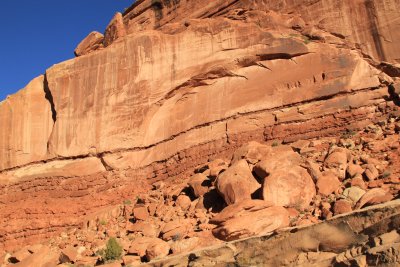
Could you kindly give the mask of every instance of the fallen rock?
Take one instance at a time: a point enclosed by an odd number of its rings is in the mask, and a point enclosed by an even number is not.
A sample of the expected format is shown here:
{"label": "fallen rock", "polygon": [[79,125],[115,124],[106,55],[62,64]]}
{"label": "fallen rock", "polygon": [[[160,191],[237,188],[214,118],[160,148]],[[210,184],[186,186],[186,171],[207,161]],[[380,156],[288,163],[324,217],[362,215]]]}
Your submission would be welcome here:
{"label": "fallen rock", "polygon": [[209,189],[208,187],[210,183],[210,181],[205,175],[201,173],[198,173],[190,177],[188,184],[190,187],[195,197],[197,198],[207,193]]}
{"label": "fallen rock", "polygon": [[144,237],[139,237],[135,239],[134,239],[131,244],[127,252],[129,256],[130,255],[136,255],[142,257],[146,255],[147,248],[154,243],[158,243],[159,241],[163,241],[158,238]]}
{"label": "fallen rock", "polygon": [[171,221],[165,224],[165,226],[161,229],[162,239],[167,241],[172,240],[177,240],[182,239],[186,237],[192,226],[190,221],[186,219],[181,219],[177,220]]}
{"label": "fallen rock", "polygon": [[193,250],[198,246],[199,242],[199,238],[197,237],[193,237],[191,238],[179,240],[176,241],[171,244],[171,249],[173,254],[178,254],[186,252],[189,252]]}
{"label": "fallen rock", "polygon": [[126,266],[136,266],[141,264],[142,262],[140,257],[138,256],[125,255],[125,256],[122,257],[122,259],[125,267]]}
{"label": "fallen rock", "polygon": [[151,261],[157,259],[159,259],[165,257],[169,254],[170,249],[170,245],[166,242],[160,239],[157,239],[148,246],[146,250],[146,256],[147,260]]}
{"label": "fallen rock", "polygon": [[352,204],[348,201],[342,199],[335,201],[333,208],[333,214],[336,215],[337,215],[350,212],[352,211]]}
{"label": "fallen rock", "polygon": [[16,263],[20,262],[24,260],[32,254],[27,250],[29,249],[23,248],[12,254],[8,260],[8,262],[15,263]]}
{"label": "fallen rock", "polygon": [[347,173],[351,179],[352,178],[353,178],[357,176],[358,175],[362,175],[364,173],[364,169],[360,166],[357,164],[349,164],[347,168]]}
{"label": "fallen rock", "polygon": [[324,162],[324,165],[328,168],[334,170],[338,172],[339,178],[341,180],[345,179],[347,167],[348,157],[348,150],[343,148],[334,148],[327,157]]}
{"label": "fallen rock", "polygon": [[265,180],[263,184],[262,191],[263,198],[264,200],[272,203],[277,206],[294,207],[302,210],[308,207],[310,203],[316,194],[316,190],[314,182],[308,172],[302,167],[294,166],[296,167],[286,168],[275,170]]}
{"label": "fallen rock", "polygon": [[364,173],[368,180],[371,181],[375,180],[379,177],[379,173],[375,166],[372,164],[368,164],[367,163],[366,168]]}
{"label": "fallen rock", "polygon": [[266,145],[258,143],[259,142],[252,141],[243,146],[236,150],[234,154],[232,159],[231,164],[232,165],[241,160],[244,159],[248,162],[252,164],[256,164],[259,161],[264,157],[268,156],[273,147]]}
{"label": "fallen rock", "polygon": [[231,205],[226,208],[219,214],[210,220],[210,222],[218,226],[213,230],[213,234],[218,238],[226,241],[230,241],[252,236],[257,235],[262,235],[283,227],[287,227],[289,224],[289,213],[284,207],[272,206],[270,202],[259,200],[243,200],[242,202]]}
{"label": "fallen rock", "polygon": [[24,260],[12,266],[25,267],[33,267],[31,266],[40,267],[55,266],[58,264],[59,256],[56,252],[51,250],[50,248],[46,246],[42,246],[39,250],[25,258]]}
{"label": "fallen rock", "polygon": [[210,176],[215,177],[217,177],[220,173],[222,171],[227,169],[228,167],[228,166],[227,162],[221,159],[216,159],[214,160],[208,164],[208,167],[210,172]]}
{"label": "fallen rock", "polygon": [[185,195],[179,195],[176,200],[176,206],[180,207],[183,211],[184,211],[188,210],[191,204],[191,201],[189,197]]}
{"label": "fallen rock", "polygon": [[134,208],[133,209],[133,214],[135,219],[138,220],[146,221],[149,217],[149,213],[147,207],[145,206],[138,206]]}
{"label": "fallen rock", "polygon": [[74,51],[74,52],[77,57],[88,54],[89,53],[99,49],[103,48],[103,44],[104,38],[103,34],[99,33],[100,32],[93,31],[86,37],[81,41]]}
{"label": "fallen rock", "polygon": [[356,186],[351,186],[353,187],[346,188],[343,192],[342,194],[348,199],[352,201],[353,204],[357,203],[360,199],[360,198],[367,192],[362,189]]}
{"label": "fallen rock", "polygon": [[60,263],[74,263],[77,261],[78,253],[77,248],[70,246],[61,251],[59,259]]}
{"label": "fallen rock", "polygon": [[379,188],[375,188],[366,192],[358,201],[355,207],[357,209],[359,209],[367,205],[373,205],[382,203],[387,202],[393,199],[393,195],[392,195],[383,189]]}
{"label": "fallen rock", "polygon": [[297,153],[292,150],[289,146],[279,146],[277,147],[273,147],[271,151],[268,155],[265,155],[259,163],[257,163],[253,170],[257,177],[262,181],[276,169],[280,168],[296,166],[300,165],[302,161],[301,156]]}
{"label": "fallen rock", "polygon": [[319,178],[320,177],[322,176],[322,172],[321,172],[319,164],[316,163],[310,160],[307,160],[302,166],[307,169],[307,170],[311,176],[314,182],[317,182]]}
{"label": "fallen rock", "polygon": [[139,221],[133,224],[129,224],[126,229],[129,232],[135,233],[138,232],[147,237],[157,237],[158,235],[158,231],[156,227],[152,222],[146,221]]}
{"label": "fallen rock", "polygon": [[337,177],[334,173],[328,171],[323,173],[318,180],[316,185],[318,190],[318,193],[322,195],[323,196],[328,196],[336,191],[341,185],[341,183]]}
{"label": "fallen rock", "polygon": [[216,187],[218,191],[224,199],[226,204],[230,205],[236,203],[245,199],[251,199],[252,195],[260,186],[257,182],[253,176],[246,160],[242,160],[244,159],[238,161],[231,166],[224,172],[219,175],[216,181]]}

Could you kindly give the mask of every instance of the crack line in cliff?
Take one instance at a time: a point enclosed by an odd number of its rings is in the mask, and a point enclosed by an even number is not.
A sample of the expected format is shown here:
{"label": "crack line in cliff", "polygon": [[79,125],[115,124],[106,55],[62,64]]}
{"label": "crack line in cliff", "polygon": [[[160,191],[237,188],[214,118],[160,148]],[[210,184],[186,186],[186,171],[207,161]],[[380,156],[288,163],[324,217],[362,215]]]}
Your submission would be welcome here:
{"label": "crack line in cliff", "polygon": [[[346,92],[341,92],[330,95],[315,98],[272,108],[267,108],[254,111],[242,112],[244,113],[239,112],[230,116],[213,121],[194,126],[188,129],[176,134],[172,135],[168,138],[147,146],[127,148],[123,148],[117,149],[110,151],[104,151],[95,155],[90,154],[86,154],[74,156],[66,157],[57,157],[47,160],[38,161],[19,166],[6,169],[0,171],[0,173],[11,171],[25,167],[35,165],[41,163],[47,163],[57,161],[79,159],[89,158],[92,157],[97,157],[100,161],[105,155],[109,155],[119,153],[134,152],[146,150],[155,147],[173,140],[180,136],[185,134],[191,131],[199,129],[216,124],[225,122],[228,120],[237,118],[239,116],[243,116],[262,113],[267,112],[272,112],[277,111],[288,108],[295,107],[316,102],[330,100],[339,97],[349,95],[354,95],[360,93],[370,91],[374,91],[385,87],[379,86],[375,87],[366,88],[354,91]],[[164,162],[165,160],[155,161],[153,162]],[[288,122],[283,122],[277,124],[290,123]]]}
{"label": "crack line in cliff", "polygon": [[47,77],[47,74],[44,74],[44,87],[45,97],[46,99],[49,103],[51,108],[52,116],[53,123],[55,123],[57,119],[57,110],[56,112],[53,96],[49,88]]}

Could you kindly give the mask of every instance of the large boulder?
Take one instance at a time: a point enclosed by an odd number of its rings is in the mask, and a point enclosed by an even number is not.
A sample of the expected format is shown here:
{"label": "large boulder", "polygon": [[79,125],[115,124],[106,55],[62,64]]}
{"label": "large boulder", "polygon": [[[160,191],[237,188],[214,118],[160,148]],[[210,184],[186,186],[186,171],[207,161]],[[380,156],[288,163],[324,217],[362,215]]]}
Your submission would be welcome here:
{"label": "large boulder", "polygon": [[381,188],[374,188],[365,193],[358,201],[355,208],[358,209],[363,207],[367,205],[373,205],[382,203],[387,202],[393,199],[393,195]]}
{"label": "large boulder", "polygon": [[263,199],[272,203],[277,206],[294,207],[302,210],[308,207],[310,203],[316,194],[316,190],[315,185],[310,175],[303,167],[296,166],[273,170],[275,171],[264,180],[262,191]]}
{"label": "large boulder", "polygon": [[219,214],[210,220],[210,222],[218,226],[213,230],[213,234],[218,238],[226,241],[230,241],[252,236],[257,235],[262,235],[273,231],[279,228],[286,227],[289,225],[289,213],[284,207],[272,206],[272,203],[260,200],[245,200],[227,207]]}
{"label": "large boulder", "polygon": [[340,188],[341,184],[341,183],[337,177],[334,173],[327,171],[329,172],[324,172],[319,178],[316,184],[318,191],[319,194],[323,196],[328,196],[333,193],[338,189]]}
{"label": "large boulder", "polygon": [[210,184],[210,180],[205,175],[201,173],[197,173],[190,177],[188,184],[192,191],[195,197],[197,198],[207,193],[209,189],[208,186]]}
{"label": "large boulder", "polygon": [[271,153],[272,147],[270,146],[258,143],[259,142],[252,141],[243,146],[236,150],[233,156],[231,164],[233,164],[243,159],[247,160],[249,163],[254,164],[261,160],[261,159],[266,157]]}
{"label": "large boulder", "polygon": [[246,160],[243,159],[238,161],[228,168],[226,171],[219,175],[216,181],[216,187],[218,191],[225,200],[226,204],[230,205],[246,199],[251,199],[254,192],[260,188],[260,184],[254,178]]}
{"label": "large boulder", "polygon": [[347,167],[348,165],[347,163],[350,156],[349,152],[347,149],[341,148],[334,148],[329,154],[325,160],[324,163],[325,167],[331,169],[331,170],[336,172],[341,180],[345,179]]}
{"label": "large boulder", "polygon": [[103,48],[104,35],[96,31],[93,31],[79,43],[74,52],[77,57],[80,56],[84,55],[99,49]]}
{"label": "large boulder", "polygon": [[263,156],[261,161],[257,163],[253,170],[257,177],[262,180],[276,169],[286,167],[298,166],[302,163],[302,159],[300,155],[292,150],[291,146],[279,146],[277,147],[272,147],[269,153]]}
{"label": "large boulder", "polygon": [[160,239],[156,239],[158,240],[154,242],[149,245],[146,250],[146,256],[147,260],[151,261],[155,259],[159,259],[165,257],[169,254],[170,249],[170,245],[166,242]]}

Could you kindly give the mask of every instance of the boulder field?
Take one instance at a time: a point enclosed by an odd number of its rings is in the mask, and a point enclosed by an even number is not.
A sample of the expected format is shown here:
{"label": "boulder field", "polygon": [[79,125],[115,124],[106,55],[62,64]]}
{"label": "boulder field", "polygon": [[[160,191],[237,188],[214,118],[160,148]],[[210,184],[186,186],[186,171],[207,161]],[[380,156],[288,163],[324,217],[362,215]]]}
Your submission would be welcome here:
{"label": "boulder field", "polygon": [[[316,259],[352,265],[353,260],[367,262],[398,261],[397,217],[391,217],[398,209],[400,163],[399,159],[400,51],[400,2],[396,0],[355,1],[323,0],[305,1],[220,0],[212,1],[164,0],[138,0],[122,14],[116,13],[103,33],[91,32],[75,49],[76,58],[54,65],[17,93],[0,102],[0,256],[4,256],[4,265],[31,266],[66,264],[91,265],[104,263],[99,252],[110,237],[116,237],[123,249],[123,257],[118,266],[157,260],[166,256],[182,254],[211,245],[220,246],[215,252],[215,264],[239,259],[222,245],[222,241],[263,240],[272,232],[276,234],[290,227],[309,229],[313,236],[320,234],[309,224],[330,225],[322,221],[340,218],[362,218],[367,212],[371,217],[362,229],[352,230],[353,241],[341,243],[333,249],[329,240],[326,251],[314,245],[299,244],[298,250],[288,251],[297,237],[286,231],[280,237],[293,241],[276,241],[292,255],[285,262],[269,264],[311,264]],[[188,253],[190,261],[205,259],[201,266],[207,266],[207,256]],[[375,226],[375,217],[388,219],[387,226]],[[334,230],[347,235],[341,221]],[[363,240],[359,234],[370,235],[370,241]],[[243,249],[254,241],[243,241]],[[359,251],[349,251],[352,243]],[[393,252],[382,255],[385,248]],[[313,254],[322,251],[330,254]]]}
{"label": "boulder field", "polygon": [[[286,144],[274,140],[262,144],[254,141],[245,144],[237,149],[230,158],[218,158],[196,168],[186,178],[154,182],[151,189],[144,193],[130,195],[121,203],[85,216],[80,225],[64,231],[47,241],[19,248],[5,254],[5,266],[30,266],[31,262],[37,262],[36,266],[54,266],[59,265],[90,266],[108,264],[112,266],[134,266],[147,263],[153,266],[212,266],[216,264],[236,263],[240,266],[315,266],[373,266],[377,264],[400,263],[400,232],[399,210],[400,184],[399,144],[400,118],[391,118],[378,124],[371,124],[362,131],[342,133],[340,137],[330,137],[298,141]],[[116,238],[122,249],[121,257],[109,264],[102,253],[109,238]]]}

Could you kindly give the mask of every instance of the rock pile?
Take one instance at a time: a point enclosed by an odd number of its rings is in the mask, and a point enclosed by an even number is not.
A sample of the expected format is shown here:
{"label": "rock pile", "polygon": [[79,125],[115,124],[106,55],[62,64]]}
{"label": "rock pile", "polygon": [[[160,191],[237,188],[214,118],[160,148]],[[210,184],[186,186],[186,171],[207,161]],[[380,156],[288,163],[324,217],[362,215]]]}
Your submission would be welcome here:
{"label": "rock pile", "polygon": [[[65,233],[45,244],[27,247],[6,255],[5,261],[8,265],[23,266],[31,266],[31,262],[48,263],[55,264],[95,265],[107,263],[101,253],[110,237],[116,237],[123,249],[120,260],[116,264],[133,265],[162,258],[172,254],[182,254],[203,247],[258,235],[264,235],[289,226],[300,226],[317,223],[337,215],[349,213],[368,206],[387,202],[399,197],[400,185],[400,167],[398,163],[400,152],[399,138],[400,122],[397,117],[371,125],[361,132],[344,132],[341,137],[323,138],[311,140],[303,140],[288,144],[282,144],[277,141],[271,141],[264,144],[251,142],[237,149],[231,159],[214,159],[204,166],[199,166],[192,175],[185,180],[168,183],[160,181],[153,184],[153,190],[145,194],[138,195],[132,200],[126,200],[122,205],[91,215],[81,227]],[[398,234],[395,230],[376,239],[374,243],[390,244],[397,242]]]}

